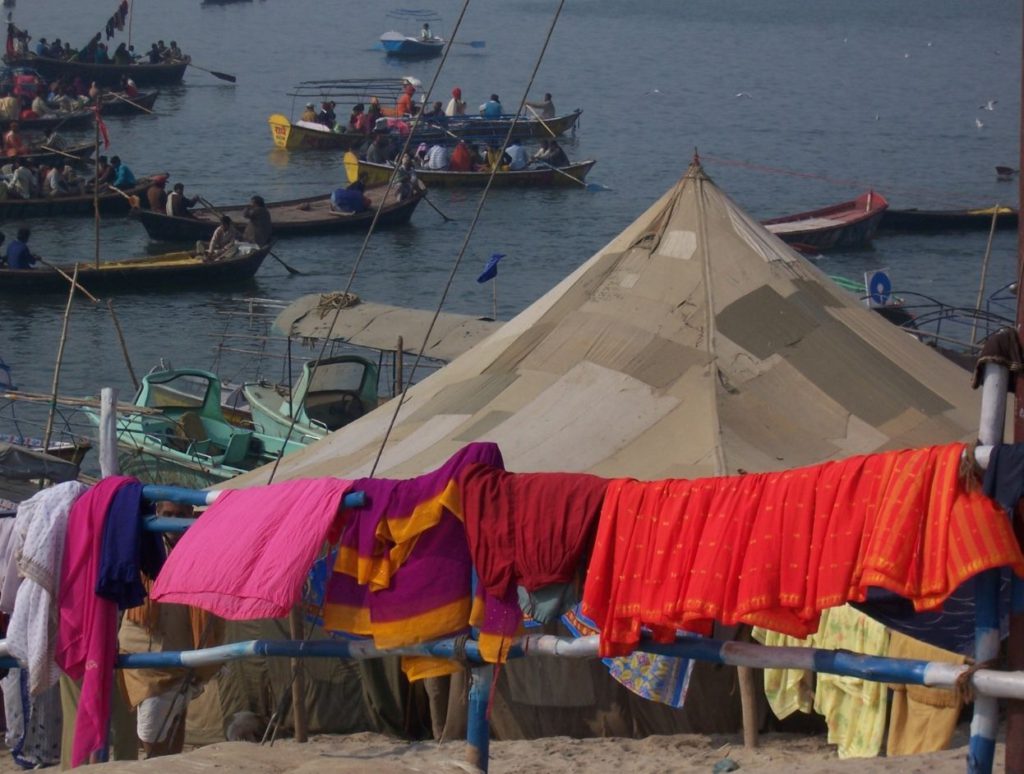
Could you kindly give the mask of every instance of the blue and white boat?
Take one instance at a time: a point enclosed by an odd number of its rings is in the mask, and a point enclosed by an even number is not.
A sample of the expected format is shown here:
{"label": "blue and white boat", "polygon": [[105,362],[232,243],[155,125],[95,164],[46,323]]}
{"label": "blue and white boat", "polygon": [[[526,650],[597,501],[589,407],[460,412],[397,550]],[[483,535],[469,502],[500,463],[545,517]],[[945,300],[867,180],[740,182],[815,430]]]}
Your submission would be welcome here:
{"label": "blue and white boat", "polygon": [[440,22],[440,18],[435,12],[424,9],[397,9],[387,13],[388,17],[399,21],[404,28],[418,23],[420,27],[418,34],[411,35],[395,30],[386,31],[380,38],[380,45],[389,57],[404,58],[428,58],[438,56],[442,53],[446,41],[430,29],[430,24]]}

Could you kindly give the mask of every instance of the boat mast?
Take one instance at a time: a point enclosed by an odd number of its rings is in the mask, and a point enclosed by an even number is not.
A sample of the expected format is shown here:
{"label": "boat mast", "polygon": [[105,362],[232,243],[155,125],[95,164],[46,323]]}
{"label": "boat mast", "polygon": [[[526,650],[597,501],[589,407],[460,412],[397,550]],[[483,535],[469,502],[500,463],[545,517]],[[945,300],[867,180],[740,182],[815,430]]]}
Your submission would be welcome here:
{"label": "boat mast", "polygon": [[[1024,774],[1024,701],[1012,700],[1007,703],[1007,725],[1004,763],[1007,774]],[[1013,609],[1024,603],[1024,582],[1017,578],[1012,578],[1013,589],[1007,652],[1007,669],[1017,671],[1024,670],[1024,610],[1014,613]],[[1024,306],[1021,302],[1021,280],[1024,269],[1024,222],[1018,217],[1018,249],[1016,329],[1019,338],[1024,330]],[[1024,378],[1018,373],[1015,390],[1014,442],[1024,442]],[[1021,522],[1021,511],[1019,503],[1014,518],[1018,541],[1024,542],[1024,529]],[[1019,127],[1024,130],[1024,60],[1022,60],[1021,83],[1021,101]],[[1018,211],[1024,203],[1024,178],[1018,172]],[[1024,133],[1019,140],[1018,170],[1024,165]],[[1024,24],[1022,24],[1022,53],[1024,53]]]}

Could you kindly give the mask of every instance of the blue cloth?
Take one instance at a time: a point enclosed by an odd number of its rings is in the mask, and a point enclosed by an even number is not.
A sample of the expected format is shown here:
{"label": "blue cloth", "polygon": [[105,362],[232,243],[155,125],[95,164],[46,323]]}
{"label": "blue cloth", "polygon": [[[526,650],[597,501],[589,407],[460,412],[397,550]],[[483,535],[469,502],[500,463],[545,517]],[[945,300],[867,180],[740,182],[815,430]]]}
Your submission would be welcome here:
{"label": "blue cloth", "polygon": [[484,283],[496,277],[498,264],[505,254],[493,253],[481,274],[477,278],[477,283]]}
{"label": "blue cloth", "polygon": [[503,113],[503,109],[501,104],[499,101],[489,100],[481,107],[481,114],[486,118],[500,118]]}
{"label": "blue cloth", "polygon": [[115,178],[114,179],[112,185],[119,188],[133,187],[136,183],[136,179],[131,170],[123,163],[118,166]]}
{"label": "blue cloth", "polygon": [[983,490],[986,495],[997,502],[1012,517],[1018,503],[1024,495],[1024,444],[1000,444],[993,447],[983,481]]}
{"label": "blue cloth", "polygon": [[30,252],[27,244],[17,239],[13,239],[9,244],[7,250],[7,257],[8,267],[14,269],[30,269],[36,263],[36,259]]}
{"label": "blue cloth", "polygon": [[361,190],[350,188],[338,188],[332,193],[331,200],[332,208],[338,211],[356,213],[362,212],[367,209],[363,200],[363,193]]}
{"label": "blue cloth", "polygon": [[136,607],[143,603],[147,595],[140,576],[144,572],[150,579],[154,579],[162,567],[167,555],[160,534],[143,530],[143,523],[140,513],[142,485],[139,481],[129,481],[119,488],[111,502],[103,528],[100,562],[95,591],[97,595],[117,603],[120,610]]}
{"label": "blue cloth", "polygon": [[529,156],[526,150],[522,145],[516,143],[506,148],[506,152],[510,158],[509,167],[510,171],[517,171],[525,169],[529,163]]}

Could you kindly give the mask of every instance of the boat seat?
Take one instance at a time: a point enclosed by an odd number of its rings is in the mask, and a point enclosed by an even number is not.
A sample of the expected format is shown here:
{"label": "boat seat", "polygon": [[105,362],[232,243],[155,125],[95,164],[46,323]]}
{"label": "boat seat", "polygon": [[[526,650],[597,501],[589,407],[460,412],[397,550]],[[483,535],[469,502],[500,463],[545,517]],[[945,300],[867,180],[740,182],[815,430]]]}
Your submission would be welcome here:
{"label": "boat seat", "polygon": [[305,403],[305,412],[310,419],[320,422],[330,430],[335,430],[359,418],[366,412],[361,399],[357,393],[349,390],[325,390],[307,395]]}
{"label": "boat seat", "polygon": [[249,453],[250,445],[253,436],[253,432],[248,430],[235,430],[231,435],[224,451],[222,462],[225,465],[236,467],[241,467],[241,463],[245,460]]}
{"label": "boat seat", "polygon": [[190,411],[184,413],[179,417],[178,426],[184,438],[189,443],[186,451],[211,457],[220,454],[220,449],[209,437],[199,413]]}

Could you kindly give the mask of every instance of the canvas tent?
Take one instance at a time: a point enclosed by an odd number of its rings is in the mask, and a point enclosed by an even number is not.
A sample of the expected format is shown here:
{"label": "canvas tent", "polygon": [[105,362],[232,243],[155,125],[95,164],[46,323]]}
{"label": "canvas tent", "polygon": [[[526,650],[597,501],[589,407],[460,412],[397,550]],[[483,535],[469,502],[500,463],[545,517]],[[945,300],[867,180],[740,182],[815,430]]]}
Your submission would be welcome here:
{"label": "canvas tent", "polygon": [[[497,441],[509,470],[587,472],[609,477],[692,477],[784,469],[857,454],[971,438],[976,432],[980,398],[971,391],[967,373],[865,308],[731,201],[695,161],[680,181],[621,234],[531,306],[460,357],[410,390],[377,469],[378,476],[405,477],[432,470],[468,441]],[[509,663],[492,718],[497,737],[549,734],[625,734],[738,728],[738,699],[728,686],[711,687],[711,700],[690,694],[695,712],[670,712],[636,698],[612,684],[599,663]],[[368,475],[395,406],[387,404],[279,464],[276,479],[327,475],[353,477]],[[270,473],[266,468],[230,482],[231,487],[264,483]],[[731,671],[707,667],[705,676],[729,680]]]}

